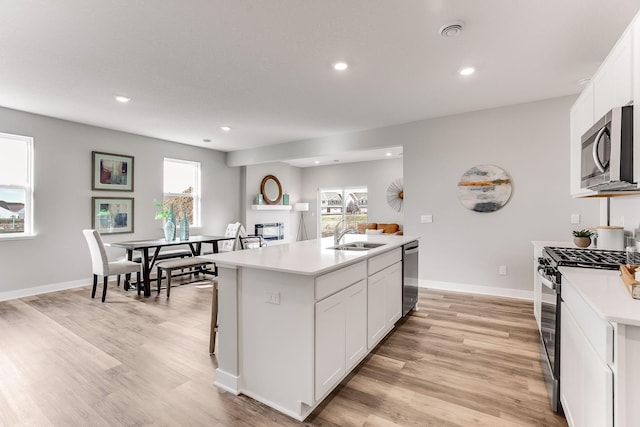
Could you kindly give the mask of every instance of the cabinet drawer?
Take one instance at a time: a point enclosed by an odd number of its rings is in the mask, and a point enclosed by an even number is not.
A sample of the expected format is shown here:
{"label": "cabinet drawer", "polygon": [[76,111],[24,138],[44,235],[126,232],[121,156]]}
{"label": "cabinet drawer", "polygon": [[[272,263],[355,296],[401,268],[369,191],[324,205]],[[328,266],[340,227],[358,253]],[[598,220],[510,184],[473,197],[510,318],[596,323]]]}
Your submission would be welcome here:
{"label": "cabinet drawer", "polygon": [[374,257],[373,257],[368,260],[368,274],[369,276],[401,260],[402,258],[402,252],[401,248],[398,248]]}
{"label": "cabinet drawer", "polygon": [[318,277],[315,280],[315,301],[320,300],[341,290],[367,277],[366,261],[359,262],[360,263],[334,271]]}
{"label": "cabinet drawer", "polygon": [[563,303],[573,316],[585,336],[594,350],[603,362],[609,365],[613,365],[613,351],[614,329],[612,324],[605,320],[599,317],[577,291],[574,285],[565,280],[562,284],[562,297]]}

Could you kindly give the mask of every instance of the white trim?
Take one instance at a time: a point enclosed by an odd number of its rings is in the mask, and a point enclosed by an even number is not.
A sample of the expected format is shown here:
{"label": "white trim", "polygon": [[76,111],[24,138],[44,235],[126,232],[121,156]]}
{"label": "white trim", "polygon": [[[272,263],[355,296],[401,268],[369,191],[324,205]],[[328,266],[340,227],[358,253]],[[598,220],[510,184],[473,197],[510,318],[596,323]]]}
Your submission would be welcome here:
{"label": "white trim", "polygon": [[78,288],[92,284],[92,279],[86,279],[82,280],[78,280],[69,282],[65,282],[49,285],[40,286],[16,290],[0,292],[0,301],[10,300],[30,296],[39,295],[62,290]]}
{"label": "white trim", "polygon": [[471,293],[477,294],[528,300],[533,300],[533,290],[522,290],[507,288],[483,286],[477,285],[427,280],[419,279],[419,287],[424,288],[436,289],[448,291]]}

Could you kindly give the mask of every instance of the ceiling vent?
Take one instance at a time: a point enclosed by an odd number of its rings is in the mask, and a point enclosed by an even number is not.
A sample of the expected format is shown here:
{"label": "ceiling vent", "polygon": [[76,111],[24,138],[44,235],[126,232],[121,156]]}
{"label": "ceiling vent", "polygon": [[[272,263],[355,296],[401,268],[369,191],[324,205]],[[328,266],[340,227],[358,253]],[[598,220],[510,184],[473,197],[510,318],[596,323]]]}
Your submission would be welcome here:
{"label": "ceiling vent", "polygon": [[439,31],[441,36],[447,38],[459,36],[463,29],[464,23],[460,21],[457,21],[452,23],[442,26]]}

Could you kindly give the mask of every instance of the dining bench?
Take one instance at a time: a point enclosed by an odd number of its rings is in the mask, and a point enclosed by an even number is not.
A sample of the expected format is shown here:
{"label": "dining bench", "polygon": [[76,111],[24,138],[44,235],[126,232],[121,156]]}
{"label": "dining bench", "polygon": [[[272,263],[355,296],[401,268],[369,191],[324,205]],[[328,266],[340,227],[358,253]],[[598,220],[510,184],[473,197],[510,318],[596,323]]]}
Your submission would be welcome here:
{"label": "dining bench", "polygon": [[[196,274],[208,274],[215,275],[214,271],[204,268],[208,265],[214,264],[214,262],[207,258],[195,256],[197,257],[190,257],[174,259],[159,262],[156,264],[157,272],[157,292],[160,293],[162,280],[162,276],[163,270],[166,274],[167,282],[167,298],[170,298],[171,280],[172,276],[178,276]],[[181,273],[174,273],[175,270],[181,270]],[[184,269],[189,269],[189,271],[184,272]]]}

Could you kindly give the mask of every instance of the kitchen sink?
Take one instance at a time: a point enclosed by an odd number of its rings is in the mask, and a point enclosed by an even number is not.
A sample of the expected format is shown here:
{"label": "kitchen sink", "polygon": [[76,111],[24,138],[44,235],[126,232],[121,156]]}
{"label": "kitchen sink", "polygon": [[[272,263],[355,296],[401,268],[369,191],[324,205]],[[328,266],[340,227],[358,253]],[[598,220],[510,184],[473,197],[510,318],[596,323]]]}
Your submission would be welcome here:
{"label": "kitchen sink", "polygon": [[376,243],[360,241],[361,242],[351,242],[329,247],[327,249],[341,250],[358,251],[364,251],[379,247],[385,245],[385,243]]}

